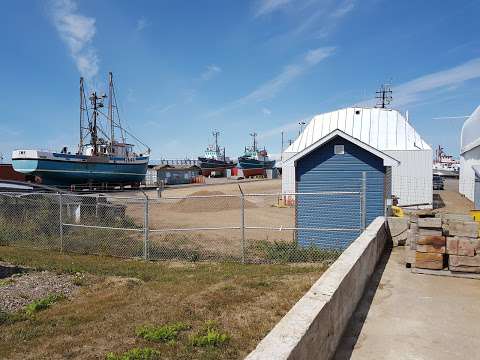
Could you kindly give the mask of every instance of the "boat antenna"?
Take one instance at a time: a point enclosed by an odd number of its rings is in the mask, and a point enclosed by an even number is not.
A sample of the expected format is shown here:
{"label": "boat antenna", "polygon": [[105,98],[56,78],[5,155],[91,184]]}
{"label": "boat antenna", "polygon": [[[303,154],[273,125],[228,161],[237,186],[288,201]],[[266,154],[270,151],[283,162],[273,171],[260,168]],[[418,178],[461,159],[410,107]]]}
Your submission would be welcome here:
{"label": "boat antenna", "polygon": [[257,146],[256,142],[256,138],[258,134],[255,132],[251,133],[250,132],[250,136],[252,136],[253,140],[253,150],[255,153],[256,149],[256,145]]}
{"label": "boat antenna", "polygon": [[214,135],[215,141],[215,152],[218,153],[219,151],[218,141],[218,137],[220,133],[218,130],[214,130],[212,133],[213,137]]}
{"label": "boat antenna", "polygon": [[113,109],[113,76],[112,72],[109,72],[109,93],[108,98],[109,96],[108,113],[108,117],[110,124],[110,153],[113,153],[114,133]]}
{"label": "boat antenna", "polygon": [[389,84],[382,84],[379,90],[376,91],[376,95],[377,103],[374,108],[386,108],[391,102],[393,98],[392,99],[392,94],[391,85]]}

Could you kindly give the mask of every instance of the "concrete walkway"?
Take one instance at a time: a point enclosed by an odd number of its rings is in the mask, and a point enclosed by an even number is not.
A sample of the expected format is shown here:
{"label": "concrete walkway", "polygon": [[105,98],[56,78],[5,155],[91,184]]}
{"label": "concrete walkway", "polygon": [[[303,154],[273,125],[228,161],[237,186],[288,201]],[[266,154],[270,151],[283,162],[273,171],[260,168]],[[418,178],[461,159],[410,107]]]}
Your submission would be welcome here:
{"label": "concrete walkway", "polygon": [[480,280],[476,280],[415,274],[406,269],[403,262],[403,248],[395,248],[392,253],[385,256],[373,277],[371,283],[353,317],[338,349],[335,359],[369,359],[433,359],[437,360],[468,359],[480,359]]}

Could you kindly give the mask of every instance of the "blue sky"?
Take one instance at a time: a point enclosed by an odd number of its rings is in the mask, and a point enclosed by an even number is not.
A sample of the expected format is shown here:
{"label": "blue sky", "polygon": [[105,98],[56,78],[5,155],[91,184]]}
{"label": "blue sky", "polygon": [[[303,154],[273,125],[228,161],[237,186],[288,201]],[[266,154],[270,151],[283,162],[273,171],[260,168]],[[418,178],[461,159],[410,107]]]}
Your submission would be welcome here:
{"label": "blue sky", "polygon": [[78,80],[82,74],[90,86],[103,87],[109,70],[115,75],[122,119],[127,122],[128,128],[152,148],[152,159],[197,157],[211,141],[211,129],[218,129],[229,156],[236,157],[250,141],[249,133],[255,130],[270,153],[279,154],[281,144],[280,132],[285,130],[285,139],[294,138],[298,131],[298,122],[315,114],[368,101],[382,82],[391,81],[393,85],[393,108],[409,112],[411,122],[431,146],[441,144],[451,153],[458,155],[460,130],[464,119],[450,118],[470,114],[480,103],[480,2],[463,0],[439,1],[333,0],[173,1],[54,0],[50,1],[11,1],[2,4],[0,31],[2,85],[0,89],[0,151],[7,159],[14,148],[39,148],[60,150],[63,145],[75,146],[78,141]]}

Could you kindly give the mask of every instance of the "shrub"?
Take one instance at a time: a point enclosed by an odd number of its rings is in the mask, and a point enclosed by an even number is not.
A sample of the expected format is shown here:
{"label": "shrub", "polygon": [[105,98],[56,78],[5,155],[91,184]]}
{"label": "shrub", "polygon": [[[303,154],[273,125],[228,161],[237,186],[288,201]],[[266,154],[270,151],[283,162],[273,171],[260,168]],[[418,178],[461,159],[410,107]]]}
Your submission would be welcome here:
{"label": "shrub", "polygon": [[222,345],[229,340],[228,334],[221,332],[218,328],[217,324],[213,321],[207,321],[201,331],[191,337],[190,340],[191,345],[201,347],[218,347]]}
{"label": "shrub", "polygon": [[134,348],[122,354],[116,354],[112,352],[106,355],[106,360],[156,360],[160,359],[160,352],[154,349],[150,348]]}
{"label": "shrub", "polygon": [[190,328],[188,324],[181,322],[176,323],[163,325],[161,326],[143,326],[139,327],[136,331],[137,336],[144,338],[145,340],[159,342],[172,342],[176,340],[178,335],[180,331],[186,330]]}
{"label": "shrub", "polygon": [[52,294],[45,297],[46,298],[36,300],[26,306],[25,310],[26,314],[30,316],[38,312],[48,308],[53,304],[58,301],[64,298],[64,295],[60,294]]}

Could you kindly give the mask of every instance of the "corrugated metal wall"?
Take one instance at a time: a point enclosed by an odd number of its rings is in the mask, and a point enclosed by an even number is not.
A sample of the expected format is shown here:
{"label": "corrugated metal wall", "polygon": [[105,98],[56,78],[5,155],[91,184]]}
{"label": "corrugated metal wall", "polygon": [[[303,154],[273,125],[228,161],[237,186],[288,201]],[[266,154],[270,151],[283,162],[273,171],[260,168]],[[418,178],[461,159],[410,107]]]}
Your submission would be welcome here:
{"label": "corrugated metal wall", "polygon": [[[366,191],[366,219],[367,225],[378,216],[383,216],[384,212],[385,170],[382,159],[340,137],[336,137],[326,144],[318,148],[297,161],[296,168],[296,189],[298,193],[326,191],[351,191],[360,192],[362,188],[362,171],[367,173]],[[360,201],[360,195],[339,195],[338,196],[318,199],[312,196],[297,195],[296,199],[297,213],[297,227],[338,228],[360,228],[361,224]],[[345,248],[358,236],[360,232],[335,231],[327,232],[315,232],[299,230],[297,234],[298,243],[304,246],[314,244],[326,247]],[[340,155],[334,154],[334,145],[344,145],[345,153]]]}
{"label": "corrugated metal wall", "polygon": [[385,153],[400,161],[400,165],[392,168],[392,194],[399,197],[399,205],[427,203],[432,204],[433,200],[432,168],[433,162],[433,157],[432,150],[386,150]]}

